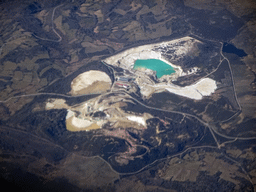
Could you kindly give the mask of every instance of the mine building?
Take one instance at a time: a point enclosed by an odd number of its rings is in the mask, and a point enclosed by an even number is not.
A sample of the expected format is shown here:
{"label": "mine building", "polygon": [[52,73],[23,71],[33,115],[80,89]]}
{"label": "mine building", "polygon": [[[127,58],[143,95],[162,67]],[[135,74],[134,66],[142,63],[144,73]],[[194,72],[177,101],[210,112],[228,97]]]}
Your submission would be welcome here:
{"label": "mine building", "polygon": [[127,88],[131,87],[129,85],[120,83],[116,83],[115,85],[119,86],[117,87],[122,87],[127,89]]}
{"label": "mine building", "polygon": [[119,77],[119,79],[118,80],[123,82],[127,82],[135,80],[133,79],[135,78],[127,77]]}
{"label": "mine building", "polygon": [[125,77],[119,77],[119,79],[117,80],[125,82],[129,82],[129,79]]}

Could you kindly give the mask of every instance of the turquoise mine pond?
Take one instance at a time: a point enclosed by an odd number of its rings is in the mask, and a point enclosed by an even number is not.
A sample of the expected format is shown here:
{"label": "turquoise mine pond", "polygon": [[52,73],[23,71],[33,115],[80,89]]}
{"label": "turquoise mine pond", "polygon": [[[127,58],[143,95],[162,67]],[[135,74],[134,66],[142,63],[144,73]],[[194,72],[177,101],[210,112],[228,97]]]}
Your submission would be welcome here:
{"label": "turquoise mine pond", "polygon": [[136,60],[133,68],[135,69],[144,68],[150,69],[157,72],[156,73],[157,78],[161,78],[164,75],[169,75],[176,72],[175,71],[173,68],[173,67],[162,61],[157,59],[151,59],[143,60],[137,59],[139,60]]}

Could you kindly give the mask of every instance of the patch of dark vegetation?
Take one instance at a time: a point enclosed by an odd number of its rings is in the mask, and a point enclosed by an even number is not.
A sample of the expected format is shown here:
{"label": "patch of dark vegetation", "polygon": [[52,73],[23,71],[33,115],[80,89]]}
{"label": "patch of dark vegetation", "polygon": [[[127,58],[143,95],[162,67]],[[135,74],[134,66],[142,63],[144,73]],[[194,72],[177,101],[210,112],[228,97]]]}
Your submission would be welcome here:
{"label": "patch of dark vegetation", "polygon": [[98,112],[93,113],[93,117],[99,118],[103,118],[107,116],[106,115],[105,113],[101,111],[96,111]]}
{"label": "patch of dark vegetation", "polygon": [[148,101],[147,104],[150,106],[158,108],[167,107],[172,107],[177,105],[185,100],[185,98],[171,93],[167,91],[160,93],[154,93]]}
{"label": "patch of dark vegetation", "polygon": [[[141,137],[146,145],[150,147],[150,151],[142,157],[143,159],[139,158],[135,158],[134,161],[130,161],[127,165],[118,166],[120,165],[114,160],[116,155],[110,158],[109,162],[113,167],[113,168],[119,172],[133,172],[138,170],[142,167],[156,160],[157,159],[166,157],[167,155],[171,155],[181,151],[188,145],[192,145],[193,143],[197,143],[201,139],[204,134],[204,127],[191,121],[187,119],[180,123],[176,123],[175,121],[169,120],[167,126],[158,118],[152,118],[147,121],[147,128]],[[166,143],[169,143],[171,147],[167,147]],[[158,139],[155,138],[156,133]],[[160,145],[159,140],[162,140]]]}
{"label": "patch of dark vegetation", "polygon": [[28,5],[25,9],[25,13],[30,14],[34,14],[40,12],[42,9],[41,5],[37,2],[33,2],[32,4]]}
{"label": "patch of dark vegetation", "polygon": [[174,19],[169,22],[171,23],[166,24],[166,27],[172,28],[170,29],[172,30],[174,34],[186,34],[189,30],[190,32],[191,28],[188,22],[187,23],[184,19],[180,19],[181,18],[177,19]]}
{"label": "patch of dark vegetation", "polygon": [[1,163],[0,167],[6,167],[4,168],[6,169],[1,171],[0,179],[2,187],[4,187],[9,190],[14,190],[23,192],[35,192],[33,191],[42,192],[48,191],[57,192],[61,191],[66,192],[72,191],[77,192],[82,190],[77,187],[69,183],[67,179],[60,177],[56,178],[52,180],[48,180],[42,177],[24,170],[24,168],[18,165],[5,162]]}
{"label": "patch of dark vegetation", "polygon": [[57,69],[53,68],[52,68],[48,70],[42,74],[41,78],[46,78],[48,82],[49,83],[56,79],[62,78],[63,76],[61,71]]}
{"label": "patch of dark vegetation", "polygon": [[237,33],[238,29],[240,29],[243,25],[244,24],[242,19],[237,18],[225,9],[223,10],[211,11],[213,10],[202,10],[191,8],[186,7],[185,10],[185,16],[190,24],[194,27],[193,31],[200,36],[202,36],[209,39],[213,39],[223,41],[227,41],[235,37]]}
{"label": "patch of dark vegetation", "polygon": [[143,4],[148,6],[150,9],[156,5],[157,4],[157,0],[142,0],[142,2]]}
{"label": "patch of dark vegetation", "polygon": [[144,14],[139,17],[144,21],[144,22],[152,24],[156,24],[157,23],[157,19],[156,21],[154,14],[151,12]]}

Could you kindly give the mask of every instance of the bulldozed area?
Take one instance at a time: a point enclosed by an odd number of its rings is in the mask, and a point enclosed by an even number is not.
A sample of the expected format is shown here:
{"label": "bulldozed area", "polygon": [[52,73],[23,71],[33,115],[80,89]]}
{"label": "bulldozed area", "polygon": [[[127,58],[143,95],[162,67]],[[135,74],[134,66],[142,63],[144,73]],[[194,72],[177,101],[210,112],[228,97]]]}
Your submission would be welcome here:
{"label": "bulldozed area", "polygon": [[[131,114],[124,111],[122,107],[126,106],[126,103],[129,102],[127,96],[120,97],[119,95],[117,100],[115,96],[109,97],[107,93],[105,96],[100,96],[77,105],[71,106],[67,105],[63,99],[51,99],[46,102],[45,107],[46,110],[59,109],[67,109],[66,122],[66,126],[67,130],[72,131],[88,131],[102,128],[104,125],[109,124],[113,126],[113,128],[128,128],[132,127],[136,129],[144,129],[147,127],[146,120],[153,117],[152,115],[144,113],[145,114]],[[101,98],[104,97],[104,99]]]}

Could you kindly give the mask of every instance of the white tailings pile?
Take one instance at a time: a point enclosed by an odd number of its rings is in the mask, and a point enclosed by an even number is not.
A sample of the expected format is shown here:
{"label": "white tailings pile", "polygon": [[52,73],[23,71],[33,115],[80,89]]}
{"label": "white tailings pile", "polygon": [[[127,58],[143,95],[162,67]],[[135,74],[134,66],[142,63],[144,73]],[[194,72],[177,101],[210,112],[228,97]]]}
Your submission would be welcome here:
{"label": "white tailings pile", "polygon": [[75,114],[73,111],[69,110],[68,111],[68,112],[66,116],[66,120],[70,118],[71,118],[71,124],[77,128],[84,128],[89,126],[93,124],[91,121],[85,119],[81,119],[74,116]]}
{"label": "white tailings pile", "polygon": [[66,119],[68,119],[76,114],[71,110],[67,109],[69,110],[67,110],[68,112],[66,116]]}
{"label": "white tailings pile", "polygon": [[135,116],[127,116],[127,119],[131,121],[134,121],[138,123],[144,125],[142,126],[146,126],[146,123],[144,118],[143,117]]}
{"label": "white tailings pile", "polygon": [[82,128],[87,127],[93,124],[91,121],[83,119],[80,119],[76,117],[72,117],[72,122],[71,120],[72,125],[73,125],[78,128]]}
{"label": "white tailings pile", "polygon": [[78,94],[80,91],[86,88],[91,85],[95,82],[104,82],[109,83],[109,87],[111,84],[111,80],[109,76],[104,72],[95,70],[91,70],[86,72],[85,72],[77,76],[71,83],[71,91],[72,95]]}
{"label": "white tailings pile", "polygon": [[208,78],[204,78],[192,85],[184,87],[182,87],[174,85],[170,85],[170,87],[165,89],[168,91],[175,94],[186,97],[191,99],[200,100],[204,97],[202,96],[208,96],[212,94],[216,89],[217,88],[216,81],[212,79]]}

